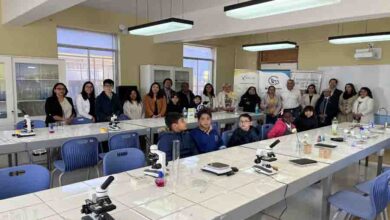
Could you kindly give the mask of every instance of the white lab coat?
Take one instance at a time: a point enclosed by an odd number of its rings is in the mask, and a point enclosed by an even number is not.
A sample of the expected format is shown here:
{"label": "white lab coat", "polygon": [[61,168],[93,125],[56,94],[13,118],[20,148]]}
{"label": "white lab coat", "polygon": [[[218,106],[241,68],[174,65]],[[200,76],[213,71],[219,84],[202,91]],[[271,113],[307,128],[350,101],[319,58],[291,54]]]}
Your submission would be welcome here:
{"label": "white lab coat", "polygon": [[374,100],[371,98],[367,96],[364,98],[362,98],[360,97],[356,99],[353,105],[352,112],[356,114],[359,113],[363,114],[362,115],[360,122],[360,123],[367,124],[374,121]]}
{"label": "white lab coat", "polygon": [[87,118],[92,120],[93,116],[89,114],[90,108],[90,103],[88,99],[86,100],[84,100],[81,94],[78,94],[77,98],[76,99],[76,106],[78,117],[82,117]]}

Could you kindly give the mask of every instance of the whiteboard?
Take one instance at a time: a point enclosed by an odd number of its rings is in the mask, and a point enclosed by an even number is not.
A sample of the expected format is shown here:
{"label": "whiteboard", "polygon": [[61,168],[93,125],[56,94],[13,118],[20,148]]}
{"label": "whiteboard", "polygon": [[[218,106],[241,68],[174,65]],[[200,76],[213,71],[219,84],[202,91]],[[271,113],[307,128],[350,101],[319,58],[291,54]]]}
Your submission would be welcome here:
{"label": "whiteboard", "polygon": [[375,103],[375,113],[380,107],[384,107],[390,110],[390,65],[363,65],[359,66],[343,66],[323,67],[319,67],[319,70],[323,72],[323,77],[322,84],[321,88],[327,88],[329,79],[334,78],[339,79],[338,88],[344,91],[344,87],[346,83],[353,83],[358,91],[362,87],[367,87],[371,89]]}

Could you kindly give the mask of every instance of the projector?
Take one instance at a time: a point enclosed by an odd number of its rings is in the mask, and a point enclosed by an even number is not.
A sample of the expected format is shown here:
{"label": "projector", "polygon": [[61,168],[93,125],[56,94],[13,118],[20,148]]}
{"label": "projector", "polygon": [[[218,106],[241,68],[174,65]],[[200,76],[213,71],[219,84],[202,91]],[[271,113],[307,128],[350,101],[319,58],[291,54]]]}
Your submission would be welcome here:
{"label": "projector", "polygon": [[366,49],[358,49],[355,51],[354,58],[358,60],[365,59],[381,59],[382,49],[380,48],[374,48],[370,47]]}

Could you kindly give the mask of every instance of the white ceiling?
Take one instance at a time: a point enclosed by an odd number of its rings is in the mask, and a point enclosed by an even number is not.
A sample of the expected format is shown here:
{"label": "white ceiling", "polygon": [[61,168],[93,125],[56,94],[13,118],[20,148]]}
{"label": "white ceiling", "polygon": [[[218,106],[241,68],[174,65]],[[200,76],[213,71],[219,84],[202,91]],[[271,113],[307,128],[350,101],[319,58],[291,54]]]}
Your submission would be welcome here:
{"label": "white ceiling", "polygon": [[182,14],[182,10],[185,13],[191,12],[208,8],[218,6],[224,7],[223,6],[239,2],[236,0],[88,0],[80,5],[94,8],[112,11],[112,12],[127,13],[135,16],[137,7],[138,16],[143,18],[147,18],[147,6],[148,8],[149,15],[149,20],[157,20],[161,18],[161,13],[163,18],[170,17],[172,10],[172,14],[180,17]]}
{"label": "white ceiling", "polygon": [[173,16],[193,20],[195,24],[193,29],[174,33],[159,35],[154,37],[154,42],[193,41],[224,37],[276,31],[290,29],[323,25],[343,22],[363,20],[390,16],[390,0],[342,0],[339,4],[310,9],[266,17],[248,20],[233,19],[224,15],[223,6],[245,1],[248,0],[138,0],[138,7],[136,7],[137,0],[86,0],[82,5],[95,8],[134,15],[135,15],[137,10],[138,17],[147,18],[152,21]]}

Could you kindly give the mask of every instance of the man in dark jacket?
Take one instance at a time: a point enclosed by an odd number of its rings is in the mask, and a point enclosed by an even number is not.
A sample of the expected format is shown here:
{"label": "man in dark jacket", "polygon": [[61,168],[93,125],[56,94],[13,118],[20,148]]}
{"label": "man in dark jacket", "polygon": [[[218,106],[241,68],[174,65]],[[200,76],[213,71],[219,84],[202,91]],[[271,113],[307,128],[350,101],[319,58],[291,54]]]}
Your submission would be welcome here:
{"label": "man in dark jacket", "polygon": [[[342,93],[342,91],[338,89],[337,90],[338,80],[334,78],[333,78],[329,80],[329,86],[328,90],[330,90],[330,99],[334,100],[334,102],[338,103],[339,101],[340,96]],[[323,93],[322,93],[320,98],[323,98]]]}
{"label": "man in dark jacket", "polygon": [[327,89],[325,89],[322,94],[316,105],[316,112],[318,116],[319,123],[319,127],[323,127],[326,126],[331,125],[332,121],[334,117],[337,117],[338,111],[338,102],[335,98],[331,99],[331,90]]}
{"label": "man in dark jacket", "polygon": [[189,88],[189,84],[187,82],[183,82],[181,86],[181,90],[178,94],[182,106],[184,109],[184,107],[188,109],[189,108],[194,108],[195,106],[194,99],[195,95],[193,93]]}
{"label": "man in dark jacket", "polygon": [[96,101],[96,106],[95,111],[96,109],[97,122],[106,122],[110,121],[112,115],[114,114],[118,116],[122,113],[123,110],[118,96],[112,91],[114,86],[114,81],[110,79],[106,79],[103,83],[103,90],[104,90],[101,94],[97,96]]}

